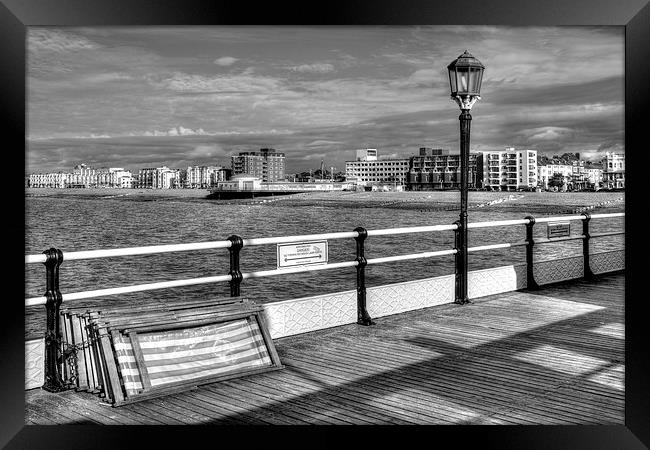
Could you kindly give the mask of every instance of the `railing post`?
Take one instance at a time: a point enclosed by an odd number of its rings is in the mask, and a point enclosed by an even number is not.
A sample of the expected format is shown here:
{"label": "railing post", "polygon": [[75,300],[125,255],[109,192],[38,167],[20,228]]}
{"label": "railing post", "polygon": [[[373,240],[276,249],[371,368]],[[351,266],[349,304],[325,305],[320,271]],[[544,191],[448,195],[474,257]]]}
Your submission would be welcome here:
{"label": "railing post", "polygon": [[230,293],[231,297],[235,297],[240,296],[240,285],[243,279],[240,267],[240,252],[243,246],[243,239],[239,236],[233,235],[227,238],[233,244],[229,247],[230,263],[230,269],[229,273],[232,278],[230,282]]}
{"label": "railing post", "polygon": [[533,233],[533,227],[535,223],[535,218],[529,215],[524,218],[530,220],[526,225],[526,269],[527,289],[531,290],[535,290],[539,289],[539,286],[535,280],[534,276],[533,253],[534,242]]}
{"label": "railing post", "polygon": [[464,235],[462,222],[459,220],[453,223],[458,227],[454,231],[454,246],[456,250],[455,257],[455,303],[463,305],[470,302],[467,295],[467,281],[466,277],[467,271],[465,266],[467,262],[465,258],[466,252],[463,252]]}
{"label": "railing post", "polygon": [[584,276],[585,280],[594,280],[594,275],[590,267],[590,258],[589,243],[591,237],[589,231],[589,224],[591,217],[590,213],[585,212],[581,215],[585,216],[583,220],[583,254]]}
{"label": "railing post", "polygon": [[366,296],[365,273],[365,268],[367,264],[367,261],[364,254],[365,246],[365,240],[368,236],[366,228],[358,227],[353,230],[359,234],[356,238],[356,260],[358,263],[356,267],[357,271],[357,308],[358,318],[357,323],[366,326],[374,324],[366,309]]}
{"label": "railing post", "polygon": [[55,248],[51,248],[43,252],[46,256],[46,260],[44,263],[46,267],[46,318],[45,349],[45,377],[43,389],[50,392],[58,392],[66,389],[61,376],[60,359],[62,353],[61,348],[61,336],[59,327],[60,319],[59,314],[62,297],[59,287],[59,268],[63,260],[63,254],[61,250]]}

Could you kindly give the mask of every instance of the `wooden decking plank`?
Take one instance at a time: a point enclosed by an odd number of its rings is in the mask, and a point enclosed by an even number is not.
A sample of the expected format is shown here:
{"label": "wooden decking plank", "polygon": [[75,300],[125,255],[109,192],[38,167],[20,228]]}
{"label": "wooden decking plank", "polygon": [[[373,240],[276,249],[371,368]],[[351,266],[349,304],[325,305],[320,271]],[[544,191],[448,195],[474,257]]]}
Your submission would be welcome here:
{"label": "wooden decking plank", "polygon": [[211,418],[211,423],[222,424],[226,425],[239,424],[259,423],[260,422],[246,421],[233,419],[231,416],[237,413],[229,409],[219,402],[215,402],[214,399],[207,400],[199,396],[191,395],[196,393],[198,391],[188,392],[188,393],[178,394],[178,399],[172,400],[180,404],[188,404],[205,412],[205,414]]}
{"label": "wooden decking plank", "polygon": [[37,398],[35,398],[32,404],[40,409],[41,412],[48,418],[58,424],[85,423],[91,422],[96,424],[100,422],[95,418],[77,410],[69,407],[69,403],[64,401],[61,397],[46,395],[42,395]]}
{"label": "wooden decking plank", "polygon": [[[256,380],[246,380],[252,382],[244,386],[254,389],[260,389],[270,394],[282,392],[283,397],[288,395],[291,400],[303,406],[334,414],[350,424],[378,424],[383,422],[372,416],[359,415],[359,409],[355,409],[342,400],[335,401],[322,395],[319,391],[286,381],[285,379],[278,380],[278,379],[271,380],[265,377],[256,377]],[[308,396],[308,400],[303,399]],[[283,404],[278,406],[282,408]]]}
{"label": "wooden decking plank", "polygon": [[375,423],[410,424],[414,423],[399,418],[391,416],[372,408],[361,401],[362,397],[356,397],[351,395],[347,395],[335,385],[327,385],[324,389],[323,385],[303,378],[300,378],[293,374],[288,374],[285,370],[281,380],[271,377],[265,377],[263,381],[272,386],[272,383],[284,383],[288,389],[293,388],[294,392],[300,391],[302,395],[317,396],[321,397],[327,401],[335,404],[339,402],[349,410],[361,414],[370,419],[376,419]]}
{"label": "wooden decking plank", "polygon": [[220,392],[218,388],[213,385],[205,385],[200,393],[212,398],[235,413],[230,418],[233,420],[240,420],[256,424],[276,424],[279,422],[284,423],[289,420],[292,424],[307,423],[300,416],[287,410],[280,415],[276,414],[271,408],[266,408],[260,405],[259,399],[249,394],[230,397]]}
{"label": "wooden decking plank", "polygon": [[231,423],[259,425],[265,425],[274,424],[274,421],[263,420],[253,415],[247,415],[248,411],[247,409],[231,399],[227,398],[225,399],[214,392],[202,389],[188,393],[187,392],[188,399],[193,399],[197,398],[203,401],[204,403],[213,405],[216,411],[220,411],[227,412],[227,416],[224,419]]}
{"label": "wooden decking plank", "polygon": [[314,396],[310,396],[309,402],[305,401],[301,396],[288,390],[279,383],[275,382],[273,386],[269,386],[260,380],[243,385],[242,388],[247,391],[251,390],[261,395],[268,396],[275,398],[277,403],[274,409],[282,411],[286,408],[290,408],[298,412],[302,412],[309,415],[315,414],[317,420],[324,420],[328,423],[342,424],[346,425],[351,424],[370,424],[371,422],[362,419],[352,414],[340,404],[329,404],[321,398]]}
{"label": "wooden decking plank", "polygon": [[[313,408],[299,401],[289,398],[284,398],[283,394],[275,392],[256,386],[256,389],[247,389],[241,386],[241,392],[247,392],[247,399],[256,399],[258,402],[255,409],[263,408],[278,412],[282,414],[290,414],[307,422],[313,424],[324,424],[347,425],[351,422],[338,417],[334,412]],[[239,385],[244,380],[238,380]]]}
{"label": "wooden decking plank", "polygon": [[189,425],[197,424],[197,416],[190,410],[180,407],[173,402],[169,401],[166,396],[140,402],[141,406],[153,412],[168,425],[184,424]]}
{"label": "wooden decking plank", "polygon": [[122,412],[117,409],[112,407],[106,403],[99,401],[99,398],[95,395],[87,393],[81,393],[70,391],[66,391],[61,393],[57,394],[57,401],[65,402],[71,408],[78,411],[87,411],[91,414],[99,421],[104,424],[111,424],[115,423],[125,425],[134,423],[133,414],[129,417],[125,416]]}
{"label": "wooden decking plank", "polygon": [[[395,420],[407,424],[414,424],[412,418],[397,411],[388,411],[385,405],[377,405],[377,398],[366,392],[347,389],[336,384],[341,382],[341,378],[336,378],[317,372],[313,372],[309,374],[311,379],[327,385],[328,391],[332,397],[337,397],[342,399],[346,402],[351,402],[357,405],[363,406],[366,411],[376,410],[376,414],[382,417],[389,416],[389,420]],[[318,388],[322,388],[322,386],[313,380],[311,386]],[[308,383],[309,381],[302,378],[296,381]],[[287,365],[287,369],[296,368],[292,365]]]}
{"label": "wooden decking plank", "polygon": [[[299,412],[295,413],[291,411],[287,414],[282,411],[278,411],[268,405],[271,400],[267,397],[257,395],[250,397],[253,393],[241,388],[240,384],[227,384],[227,381],[235,381],[233,379],[205,386],[209,389],[208,393],[213,396],[224,399],[228,402],[244,408],[244,410],[238,410],[238,414],[251,414],[261,420],[268,422],[287,424],[304,424],[308,423]],[[240,383],[243,380],[235,380]]]}

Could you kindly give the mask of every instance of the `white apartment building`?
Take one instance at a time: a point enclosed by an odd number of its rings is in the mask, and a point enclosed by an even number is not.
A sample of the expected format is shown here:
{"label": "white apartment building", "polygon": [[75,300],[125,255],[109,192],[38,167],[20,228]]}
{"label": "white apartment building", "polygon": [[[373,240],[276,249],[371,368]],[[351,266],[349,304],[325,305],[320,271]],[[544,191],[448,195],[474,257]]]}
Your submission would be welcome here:
{"label": "white apartment building", "polygon": [[537,186],[538,182],[537,151],[528,149],[522,150],[516,150],[512,147],[506,147],[505,150],[495,151],[481,151],[482,159],[483,175],[483,187],[488,187],[492,189],[499,190],[509,191],[526,188],[533,188]]}
{"label": "white apartment building", "polygon": [[215,186],[217,182],[226,180],[227,176],[227,170],[219,166],[188,166],[185,184],[185,188],[209,188]]}
{"label": "white apartment building", "polygon": [[606,152],[605,156],[602,160],[603,172],[603,185],[607,188],[616,188],[620,189],[625,187],[625,155],[621,154]]}
{"label": "white apartment building", "polygon": [[138,184],[139,188],[152,189],[167,189],[180,187],[180,171],[177,169],[171,169],[165,166],[157,168],[145,168],[139,170],[138,179]]}
{"label": "white apartment building", "polygon": [[30,187],[45,188],[65,188],[68,182],[68,178],[69,174],[59,172],[57,173],[31,174],[29,175],[28,184]]}
{"label": "white apartment building", "polygon": [[345,173],[346,179],[355,179],[360,184],[386,183],[405,184],[409,169],[409,159],[379,159],[377,149],[361,149],[356,151],[356,161],[346,161],[346,166]]}
{"label": "white apartment building", "polygon": [[132,173],[121,168],[95,169],[84,164],[76,165],[72,173],[66,173],[60,172],[56,173],[36,174],[29,175],[29,186],[34,187],[69,188],[79,188],[102,187],[118,188],[125,187],[132,185]]}

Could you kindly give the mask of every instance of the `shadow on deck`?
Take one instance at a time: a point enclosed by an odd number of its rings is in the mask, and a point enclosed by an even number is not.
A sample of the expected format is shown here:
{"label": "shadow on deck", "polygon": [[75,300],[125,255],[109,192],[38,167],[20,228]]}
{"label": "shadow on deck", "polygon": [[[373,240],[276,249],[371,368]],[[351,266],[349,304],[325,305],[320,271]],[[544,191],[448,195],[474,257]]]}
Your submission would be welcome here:
{"label": "shadow on deck", "polygon": [[81,423],[125,424],[595,424],[624,425],[624,274],[618,273],[599,277],[594,283],[580,280],[548,285],[537,291],[516,291],[475,299],[472,304],[462,306],[451,304],[376,319],[376,326],[348,325],[275,340],[284,370],[210,384],[192,391],[115,408],[105,405],[93,394],[71,391],[55,394],[38,389],[26,392],[26,424]]}

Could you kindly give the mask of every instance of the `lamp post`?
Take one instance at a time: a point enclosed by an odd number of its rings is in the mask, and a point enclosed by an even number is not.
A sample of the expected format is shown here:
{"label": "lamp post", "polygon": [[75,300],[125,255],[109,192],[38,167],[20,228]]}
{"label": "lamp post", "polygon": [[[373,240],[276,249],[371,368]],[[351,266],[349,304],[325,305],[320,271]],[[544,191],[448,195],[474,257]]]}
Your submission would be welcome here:
{"label": "lamp post", "polygon": [[472,118],[469,112],[475,102],[480,99],[480,91],[484,67],[480,62],[466,51],[462,54],[447,67],[448,71],[451,91],[451,97],[459,106],[461,110],[460,121],[460,126],[461,208],[456,237],[456,265],[455,276],[456,296],[455,303],[462,304],[469,303],[467,286],[468,272],[467,247],[468,249],[467,228],[468,177],[470,134],[470,123]]}

